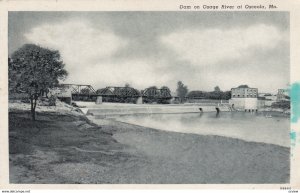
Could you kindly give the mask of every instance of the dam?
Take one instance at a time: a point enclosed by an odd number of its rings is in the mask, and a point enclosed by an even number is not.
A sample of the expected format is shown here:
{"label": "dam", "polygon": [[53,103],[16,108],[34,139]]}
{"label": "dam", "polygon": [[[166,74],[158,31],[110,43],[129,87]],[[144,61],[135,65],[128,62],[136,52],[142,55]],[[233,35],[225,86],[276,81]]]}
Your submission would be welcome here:
{"label": "dam", "polygon": [[174,114],[189,113],[212,112],[228,112],[232,110],[229,105],[221,104],[217,105],[203,104],[167,104],[163,105],[159,104],[130,104],[104,103],[100,105],[96,105],[95,103],[84,103],[82,102],[78,104],[85,107],[81,108],[84,113],[90,115],[105,116],[116,115],[120,115],[143,114]]}

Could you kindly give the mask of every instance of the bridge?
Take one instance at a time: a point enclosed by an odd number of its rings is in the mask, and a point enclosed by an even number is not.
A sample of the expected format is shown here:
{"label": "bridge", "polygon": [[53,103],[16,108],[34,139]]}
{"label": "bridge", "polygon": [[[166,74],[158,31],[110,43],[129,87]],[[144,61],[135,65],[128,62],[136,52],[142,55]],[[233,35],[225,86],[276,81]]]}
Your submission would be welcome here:
{"label": "bridge", "polygon": [[166,88],[158,89],[154,87],[150,87],[141,92],[138,90],[131,87],[121,87],[109,86],[101,89],[95,90],[91,85],[71,84],[60,84],[58,88],[59,90],[58,94],[58,98],[66,98],[68,97],[75,101],[96,101],[98,97],[102,96],[102,101],[105,102],[131,103],[137,103],[138,98],[142,98],[144,103],[154,103],[152,102],[161,103],[169,103],[169,101],[172,97],[170,93],[170,90]]}
{"label": "bridge", "polygon": [[60,89],[60,93],[58,94],[58,98],[72,97],[71,98],[72,100],[77,101],[96,101],[98,96],[100,96],[101,95],[97,94],[93,87],[90,85],[72,84],[60,84],[58,88]]}
{"label": "bridge", "polygon": [[131,87],[114,87],[110,86],[105,88],[97,90],[96,93],[98,96],[102,96],[102,101],[105,102],[110,102],[129,103],[136,103],[139,97],[141,96],[139,91],[138,90]]}
{"label": "bridge", "polygon": [[166,88],[158,89],[154,87],[152,87],[145,89],[142,93],[143,101],[146,103],[153,103],[153,102],[165,104],[163,103],[170,103],[170,101],[168,100],[172,99],[172,97],[169,89]]}

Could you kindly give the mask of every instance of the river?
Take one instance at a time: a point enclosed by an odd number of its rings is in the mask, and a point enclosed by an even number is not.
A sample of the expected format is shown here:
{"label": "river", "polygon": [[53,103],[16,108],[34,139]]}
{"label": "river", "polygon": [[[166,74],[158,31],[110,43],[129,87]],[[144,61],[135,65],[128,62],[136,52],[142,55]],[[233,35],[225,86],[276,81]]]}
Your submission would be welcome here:
{"label": "river", "polygon": [[191,133],[203,135],[216,135],[240,139],[255,142],[260,142],[278,145],[286,147],[290,147],[290,122],[289,118],[281,116],[276,116],[269,117],[268,115],[261,113],[235,112],[221,112],[220,114],[212,113],[196,113],[174,114],[147,114],[125,115],[115,116],[109,117],[116,120],[145,127],[169,131],[187,133]]}

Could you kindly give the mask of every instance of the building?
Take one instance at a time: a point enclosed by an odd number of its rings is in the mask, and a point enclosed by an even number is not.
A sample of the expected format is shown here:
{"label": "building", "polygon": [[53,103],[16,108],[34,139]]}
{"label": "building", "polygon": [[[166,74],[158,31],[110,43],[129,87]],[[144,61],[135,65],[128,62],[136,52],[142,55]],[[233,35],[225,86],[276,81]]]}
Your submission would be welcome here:
{"label": "building", "polygon": [[256,88],[243,87],[239,87],[237,88],[232,88],[231,91],[231,98],[257,98],[258,94],[258,89]]}
{"label": "building", "polygon": [[289,96],[288,89],[278,89],[277,97],[276,100],[277,102],[282,101],[289,101]]}
{"label": "building", "polygon": [[276,102],[277,98],[277,95],[274,95],[270,93],[261,93],[260,95],[259,93],[259,97],[261,95],[262,100],[264,100],[265,106],[266,107],[271,107],[274,102]]}
{"label": "building", "polygon": [[229,100],[229,104],[234,108],[240,110],[251,110],[249,111],[257,110],[262,105],[258,100],[258,89],[256,88],[251,88],[246,85],[242,85],[234,89],[233,87],[231,90],[231,99]]}

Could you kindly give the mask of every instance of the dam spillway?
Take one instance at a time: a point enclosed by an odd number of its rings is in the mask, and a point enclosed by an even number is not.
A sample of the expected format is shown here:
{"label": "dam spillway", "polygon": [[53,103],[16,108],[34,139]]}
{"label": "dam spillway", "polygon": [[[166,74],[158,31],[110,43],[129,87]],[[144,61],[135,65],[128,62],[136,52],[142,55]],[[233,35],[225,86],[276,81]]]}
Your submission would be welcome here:
{"label": "dam spillway", "polygon": [[103,116],[107,115],[111,115],[144,114],[171,114],[190,113],[213,112],[217,112],[217,108],[220,112],[227,112],[231,109],[225,106],[208,105],[194,104],[178,104],[164,105],[156,104],[152,105],[146,104],[142,104],[138,105],[134,104],[103,104],[99,105],[88,106],[83,110],[87,113],[85,114],[94,115],[103,115]]}

